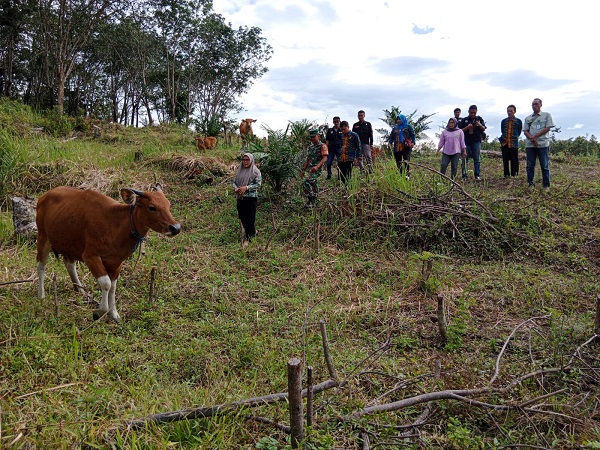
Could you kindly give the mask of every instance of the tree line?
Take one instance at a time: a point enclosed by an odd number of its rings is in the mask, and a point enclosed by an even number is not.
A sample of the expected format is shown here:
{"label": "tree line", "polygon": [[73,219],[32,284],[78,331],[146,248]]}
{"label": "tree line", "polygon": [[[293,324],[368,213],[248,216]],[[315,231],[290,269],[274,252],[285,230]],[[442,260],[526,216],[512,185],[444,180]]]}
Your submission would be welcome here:
{"label": "tree line", "polygon": [[266,64],[273,52],[259,28],[243,26],[236,29],[221,16],[213,11],[211,0],[0,0],[0,95],[21,101],[39,111],[53,110],[62,115],[93,117],[133,126],[151,125],[157,122],[196,123],[203,129],[225,121],[228,115],[240,111],[239,97],[248,91],[252,83],[267,72]]}

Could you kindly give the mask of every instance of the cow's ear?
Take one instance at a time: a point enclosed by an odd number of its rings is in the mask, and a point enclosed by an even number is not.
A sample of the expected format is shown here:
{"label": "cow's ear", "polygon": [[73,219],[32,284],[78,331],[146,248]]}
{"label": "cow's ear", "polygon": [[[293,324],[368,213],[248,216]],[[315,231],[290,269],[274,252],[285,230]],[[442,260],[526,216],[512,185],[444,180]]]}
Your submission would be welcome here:
{"label": "cow's ear", "polygon": [[144,194],[140,192],[129,188],[122,188],[120,192],[122,199],[128,204],[134,204],[136,199],[137,195],[142,194]]}
{"label": "cow's ear", "polygon": [[256,122],[257,120],[258,119],[253,119],[252,122]]}
{"label": "cow's ear", "polygon": [[151,190],[154,191],[162,192],[162,185],[160,183],[156,183],[151,186]]}

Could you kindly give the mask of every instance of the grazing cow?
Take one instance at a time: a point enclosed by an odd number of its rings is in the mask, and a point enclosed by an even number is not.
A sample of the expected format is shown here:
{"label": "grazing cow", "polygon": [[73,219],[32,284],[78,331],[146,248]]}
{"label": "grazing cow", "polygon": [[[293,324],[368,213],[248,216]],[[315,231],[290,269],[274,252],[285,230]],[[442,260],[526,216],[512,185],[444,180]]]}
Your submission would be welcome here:
{"label": "grazing cow", "polygon": [[100,307],[92,313],[95,320],[107,313],[108,318],[116,322],[121,320],[116,308],[115,295],[117,281],[125,259],[133,253],[150,229],[170,237],[178,234],[182,226],[175,221],[170,211],[170,203],[163,193],[160,185],[154,185],[148,193],[126,188],[121,190],[121,195],[126,204],[120,203],[98,192],[67,187],[58,187],[49,191],[38,199],[36,221],[38,230],[37,241],[37,267],[39,283],[38,294],[40,298],[45,298],[44,285],[45,270],[50,250],[63,255],[65,265],[72,281],[76,292],[83,292],[76,270],[76,261],[83,261],[97,280],[101,288],[101,298]]}
{"label": "grazing cow", "polygon": [[248,142],[253,136],[252,123],[257,121],[254,119],[248,118],[243,120],[242,120],[239,127],[240,135],[242,139],[243,145],[245,147],[247,146]]}
{"label": "grazing cow", "polygon": [[201,151],[206,150],[206,147],[204,143],[204,139],[201,137],[197,137],[196,140],[196,147],[198,151]]}
{"label": "grazing cow", "polygon": [[212,136],[207,136],[204,140],[204,145],[206,149],[212,149],[216,146],[217,138]]}

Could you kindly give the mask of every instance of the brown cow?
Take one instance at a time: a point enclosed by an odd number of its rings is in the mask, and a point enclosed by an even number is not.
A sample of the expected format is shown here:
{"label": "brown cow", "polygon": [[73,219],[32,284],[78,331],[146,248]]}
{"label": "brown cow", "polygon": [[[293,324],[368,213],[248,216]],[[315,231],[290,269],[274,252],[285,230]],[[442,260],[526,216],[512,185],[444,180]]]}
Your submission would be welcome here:
{"label": "brown cow", "polygon": [[50,250],[63,255],[65,265],[72,281],[76,292],[83,292],[76,270],[76,261],[83,261],[97,280],[102,290],[100,306],[92,315],[95,320],[106,314],[110,320],[120,322],[120,317],[116,309],[115,294],[117,281],[125,259],[133,253],[150,229],[170,237],[180,233],[181,225],[175,221],[170,211],[170,203],[164,195],[159,185],[154,185],[148,193],[127,188],[121,190],[121,195],[126,204],[121,203],[96,191],[75,189],[70,187],[58,187],[49,191],[38,200],[36,220],[38,230],[37,241],[37,267],[39,283],[38,294],[40,298],[45,298],[44,285],[45,270]]}
{"label": "brown cow", "polygon": [[253,136],[252,123],[257,121],[254,119],[248,118],[241,121],[239,128],[241,139],[242,137],[243,146],[247,146],[248,142]]}
{"label": "brown cow", "polygon": [[216,146],[217,138],[212,136],[207,136],[204,140],[204,145],[206,149],[212,149]]}
{"label": "brown cow", "polygon": [[216,137],[211,136],[207,136],[209,137],[203,138],[200,137],[196,138],[196,146],[199,151],[201,151],[209,149],[213,149],[215,146],[217,141]]}

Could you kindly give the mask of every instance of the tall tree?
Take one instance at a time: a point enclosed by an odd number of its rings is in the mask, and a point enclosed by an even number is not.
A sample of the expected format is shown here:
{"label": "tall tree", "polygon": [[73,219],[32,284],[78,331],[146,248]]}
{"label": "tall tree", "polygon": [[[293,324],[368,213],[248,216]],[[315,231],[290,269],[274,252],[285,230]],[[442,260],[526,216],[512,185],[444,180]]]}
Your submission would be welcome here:
{"label": "tall tree", "polygon": [[268,70],[264,64],[272,57],[273,49],[261,35],[261,29],[256,27],[240,27],[236,30],[232,28],[231,24],[227,24],[221,15],[213,13],[205,17],[200,27],[196,50],[194,56],[192,92],[194,103],[198,105],[200,119],[209,120],[214,116],[226,117],[229,112],[240,110],[238,98],[248,91],[256,79],[262,77]]}
{"label": "tall tree", "polygon": [[90,40],[92,35],[112,14],[123,9],[126,5],[125,1],[103,0],[39,0],[38,16],[39,30],[45,51],[48,66],[52,68],[54,73],[54,85],[56,92],[57,109],[60,115],[64,111],[65,84],[84,48]]}

